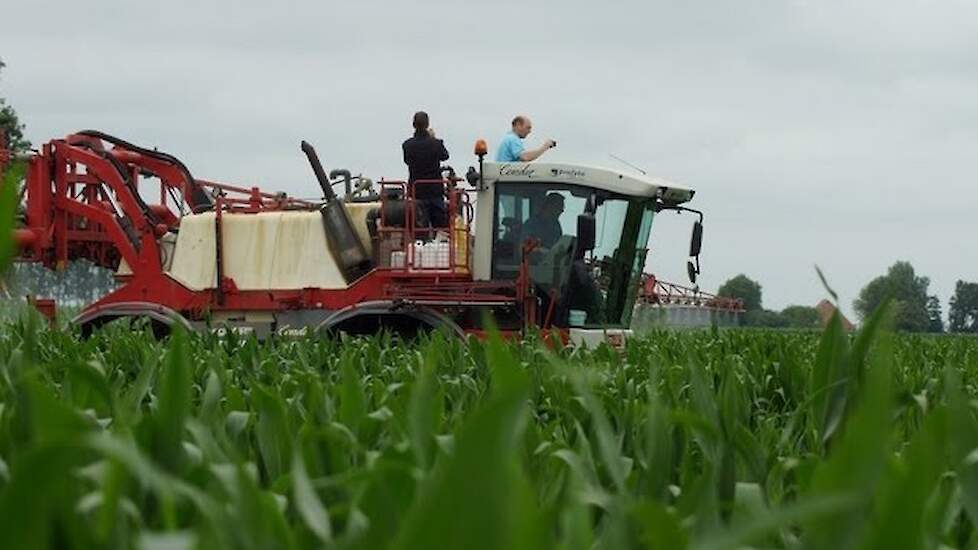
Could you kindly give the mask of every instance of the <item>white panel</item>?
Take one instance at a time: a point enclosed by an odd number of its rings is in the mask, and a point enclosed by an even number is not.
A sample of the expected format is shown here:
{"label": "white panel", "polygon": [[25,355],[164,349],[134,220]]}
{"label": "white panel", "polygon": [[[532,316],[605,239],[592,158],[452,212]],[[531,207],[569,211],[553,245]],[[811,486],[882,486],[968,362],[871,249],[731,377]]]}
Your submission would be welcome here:
{"label": "white panel", "polygon": [[[242,290],[283,290],[309,288],[338,289],[346,288],[347,284],[329,251],[321,217],[318,211],[282,211],[253,214],[223,214],[222,219],[222,249],[224,260],[224,274],[234,280],[236,286]],[[214,212],[182,217],[171,269],[169,275],[192,291],[216,287],[216,277]],[[373,208],[379,207],[379,203],[352,203],[346,206],[358,235],[369,252],[371,244],[366,223],[367,213]]]}
{"label": "white panel", "polygon": [[646,197],[654,197],[662,188],[666,198],[678,203],[690,200],[694,192],[665,178],[620,172],[612,169],[581,165],[513,162],[515,163],[483,163],[483,176],[485,180],[512,182],[553,182],[586,186],[605,190],[629,196]]}

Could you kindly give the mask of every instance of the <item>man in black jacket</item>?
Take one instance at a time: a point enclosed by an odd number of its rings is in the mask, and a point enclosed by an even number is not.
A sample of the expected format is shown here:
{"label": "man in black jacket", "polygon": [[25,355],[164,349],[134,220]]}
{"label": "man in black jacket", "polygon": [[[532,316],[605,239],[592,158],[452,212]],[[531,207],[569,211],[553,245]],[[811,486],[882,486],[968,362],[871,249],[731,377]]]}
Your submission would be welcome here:
{"label": "man in black jacket", "polygon": [[439,180],[439,182],[417,183],[415,190],[415,196],[421,209],[426,212],[428,221],[431,227],[440,228],[448,228],[448,217],[445,201],[444,186],[441,182],[440,162],[449,159],[449,154],[442,141],[436,138],[434,132],[429,126],[429,118],[426,112],[416,112],[413,119],[414,136],[406,140],[402,145],[404,160],[409,169],[409,184],[414,184],[416,180]]}

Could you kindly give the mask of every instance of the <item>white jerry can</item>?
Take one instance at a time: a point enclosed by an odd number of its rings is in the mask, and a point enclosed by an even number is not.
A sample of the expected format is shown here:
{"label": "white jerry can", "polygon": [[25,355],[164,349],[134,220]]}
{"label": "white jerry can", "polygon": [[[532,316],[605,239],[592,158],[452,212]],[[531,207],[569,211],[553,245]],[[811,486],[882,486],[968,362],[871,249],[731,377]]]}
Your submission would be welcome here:
{"label": "white jerry can", "polygon": [[394,269],[404,269],[406,266],[406,255],[405,251],[397,250],[391,252],[390,263],[390,267]]}

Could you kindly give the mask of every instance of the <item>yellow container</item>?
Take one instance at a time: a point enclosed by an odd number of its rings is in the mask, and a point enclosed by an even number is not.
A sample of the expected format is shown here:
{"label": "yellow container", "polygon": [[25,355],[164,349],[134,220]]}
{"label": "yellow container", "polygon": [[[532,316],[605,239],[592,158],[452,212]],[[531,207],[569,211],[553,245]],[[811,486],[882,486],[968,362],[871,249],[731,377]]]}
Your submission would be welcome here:
{"label": "yellow container", "polygon": [[469,268],[469,241],[468,234],[463,217],[459,215],[454,215],[452,224],[454,235],[454,265],[453,267],[467,271]]}

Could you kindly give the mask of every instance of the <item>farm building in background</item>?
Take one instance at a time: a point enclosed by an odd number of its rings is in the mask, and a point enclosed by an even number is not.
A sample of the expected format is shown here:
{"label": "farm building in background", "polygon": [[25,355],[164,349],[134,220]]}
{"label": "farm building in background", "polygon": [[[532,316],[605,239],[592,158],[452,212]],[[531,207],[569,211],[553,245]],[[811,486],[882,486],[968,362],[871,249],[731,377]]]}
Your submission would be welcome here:
{"label": "farm building in background", "polygon": [[[827,326],[832,316],[837,310],[836,306],[824,298],[815,307],[816,310],[819,316],[820,323],[823,328]],[[855,325],[848,320],[845,315],[839,312],[843,328],[847,332],[851,332],[855,329]]]}

